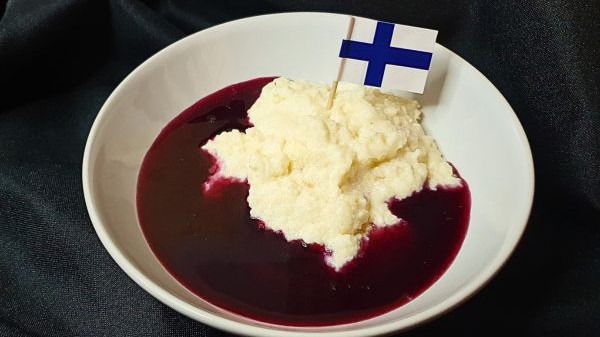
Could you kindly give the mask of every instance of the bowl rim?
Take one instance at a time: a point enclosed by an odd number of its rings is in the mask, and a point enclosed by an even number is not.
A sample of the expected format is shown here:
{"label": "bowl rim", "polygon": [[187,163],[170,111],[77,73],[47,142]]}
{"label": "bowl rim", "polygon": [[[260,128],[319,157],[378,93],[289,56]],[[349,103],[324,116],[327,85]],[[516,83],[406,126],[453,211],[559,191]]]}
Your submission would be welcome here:
{"label": "bowl rim", "polygon": [[[525,163],[529,182],[527,211],[521,216],[519,228],[509,233],[498,254],[477,276],[459,290],[437,304],[412,316],[370,327],[362,327],[344,331],[318,332],[302,327],[301,331],[284,330],[297,328],[292,326],[266,324],[264,327],[234,321],[209,312],[187,303],[158,285],[137,268],[116,245],[107,230],[97,210],[93,194],[94,189],[91,165],[91,151],[99,141],[97,135],[109,115],[116,98],[145,67],[149,63],[165,57],[169,53],[183,46],[201,34],[209,34],[226,26],[245,24],[250,21],[267,19],[276,16],[305,16],[309,17],[317,15],[333,15],[337,16],[346,14],[319,12],[286,12],[252,16],[222,23],[197,32],[179,40],[164,48],[147,59],[126,76],[110,95],[101,108],[94,121],[88,136],[83,156],[82,173],[83,192],[87,209],[94,228],[101,242],[119,267],[135,282],[147,292],[164,304],[184,315],[202,323],[225,331],[243,335],[260,336],[282,336],[298,337],[316,334],[333,337],[361,337],[385,334],[415,327],[443,314],[469,299],[488,283],[502,268],[518,244],[527,225],[533,203],[535,180],[534,164],[530,145],[524,130],[514,111],[502,94],[481,72],[457,54],[439,44],[437,46],[443,48],[470,68],[483,84],[487,82],[507,112],[510,111],[513,124],[526,158]],[[319,328],[350,326],[355,323],[327,326]]]}

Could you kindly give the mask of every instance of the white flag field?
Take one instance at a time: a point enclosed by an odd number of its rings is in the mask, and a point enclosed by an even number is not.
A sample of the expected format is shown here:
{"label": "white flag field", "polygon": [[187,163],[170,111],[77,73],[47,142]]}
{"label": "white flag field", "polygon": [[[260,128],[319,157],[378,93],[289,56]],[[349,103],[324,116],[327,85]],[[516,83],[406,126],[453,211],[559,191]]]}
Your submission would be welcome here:
{"label": "white flag field", "polygon": [[348,82],[389,89],[408,91],[416,93],[423,93],[432,58],[438,32],[434,30],[379,21],[357,17],[353,17],[350,21],[346,38],[342,40],[339,55],[340,59],[340,66],[337,81]]}

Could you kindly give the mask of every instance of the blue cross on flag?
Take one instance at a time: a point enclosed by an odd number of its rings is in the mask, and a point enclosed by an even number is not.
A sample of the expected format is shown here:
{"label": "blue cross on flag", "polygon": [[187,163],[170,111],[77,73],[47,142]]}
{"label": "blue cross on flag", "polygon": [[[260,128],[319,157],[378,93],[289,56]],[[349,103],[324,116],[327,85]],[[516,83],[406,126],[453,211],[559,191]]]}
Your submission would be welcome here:
{"label": "blue cross on flag", "polygon": [[342,61],[338,81],[358,83],[370,86],[409,91],[422,94],[431,63],[437,35],[437,31],[433,30],[355,17],[350,25],[348,37],[342,41],[339,56]]}

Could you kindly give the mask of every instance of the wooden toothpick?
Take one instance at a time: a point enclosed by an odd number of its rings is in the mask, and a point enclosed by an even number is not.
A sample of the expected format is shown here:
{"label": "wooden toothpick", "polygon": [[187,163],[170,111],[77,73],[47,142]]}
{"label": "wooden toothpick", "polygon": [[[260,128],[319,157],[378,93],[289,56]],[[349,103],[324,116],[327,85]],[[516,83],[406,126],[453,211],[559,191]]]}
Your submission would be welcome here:
{"label": "wooden toothpick", "polygon": [[334,80],[332,83],[332,84],[329,97],[327,102],[326,109],[328,110],[332,108],[333,103],[334,99],[337,89],[338,84],[338,80]]}
{"label": "wooden toothpick", "polygon": [[[345,63],[345,59],[341,58],[339,63],[337,77],[332,83],[329,97],[326,105],[326,109],[329,110],[333,105],[334,100],[338,85],[338,83],[341,78],[343,71]],[[346,35],[346,40],[350,40],[352,36],[353,26],[354,28],[355,18],[351,15],[350,18]]]}

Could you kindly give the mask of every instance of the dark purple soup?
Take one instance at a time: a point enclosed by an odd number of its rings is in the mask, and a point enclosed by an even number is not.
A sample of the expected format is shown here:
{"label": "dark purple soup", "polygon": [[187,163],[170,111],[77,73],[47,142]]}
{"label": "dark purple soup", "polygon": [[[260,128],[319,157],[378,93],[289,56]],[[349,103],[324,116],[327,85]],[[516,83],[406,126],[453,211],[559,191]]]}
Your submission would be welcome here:
{"label": "dark purple soup", "polygon": [[221,180],[208,196],[204,194],[202,186],[214,168],[214,160],[199,147],[221,131],[248,128],[247,110],[259,96],[261,89],[273,78],[259,78],[225,88],[201,100],[186,110],[166,127],[154,143],[144,159],[138,182],[137,205],[142,230],[153,251],[166,269],[192,292],[215,305],[256,320],[278,324],[300,326],[319,326],[346,323],[362,320],[387,312],[411,300],[430,286],[449,266],[458,252],[467,230],[470,210],[470,194],[466,183],[460,188],[431,190],[425,189],[403,200],[390,202],[390,210],[404,221],[400,225],[370,231],[369,239],[364,241],[359,256],[343,268],[341,272],[336,272],[325,264],[321,246],[305,246],[300,242],[287,242],[281,235],[265,229],[257,220],[250,218],[247,200],[248,184]]}

